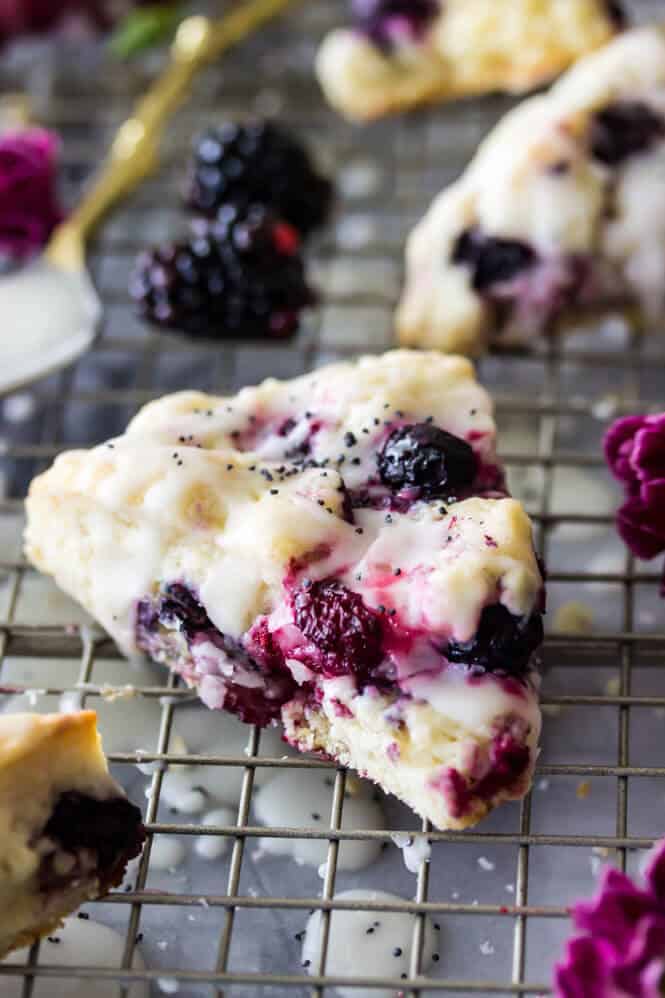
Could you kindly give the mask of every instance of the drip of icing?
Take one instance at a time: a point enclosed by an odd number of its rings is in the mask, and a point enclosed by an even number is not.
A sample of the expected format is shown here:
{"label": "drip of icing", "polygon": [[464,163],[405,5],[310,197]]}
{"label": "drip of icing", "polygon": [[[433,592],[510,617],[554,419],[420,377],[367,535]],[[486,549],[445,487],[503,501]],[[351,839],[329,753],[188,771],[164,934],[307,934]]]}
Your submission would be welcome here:
{"label": "drip of icing", "polygon": [[[326,971],[330,976],[365,977],[393,975],[397,978],[409,972],[410,958],[415,916],[398,912],[344,911],[332,911]],[[316,973],[319,954],[321,927],[321,912],[315,911],[308,920],[303,943],[302,958],[310,973]],[[386,892],[354,889],[336,894],[336,900],[367,902],[395,902],[402,903],[404,899]],[[336,990],[340,998],[395,998],[394,992],[386,989],[371,989],[337,986]],[[422,963],[423,972],[429,967],[436,949],[437,937],[429,918],[425,918]]]}
{"label": "drip of icing", "polygon": [[[228,713],[208,710],[197,705],[175,711],[173,730],[183,738],[191,753],[199,754],[244,757],[248,755],[248,745],[252,729]],[[239,765],[229,766],[204,766],[171,768],[165,777],[165,783],[173,782],[175,794],[182,791],[185,786],[202,789],[207,799],[199,810],[203,810],[212,798],[227,804],[235,805],[239,802],[245,770]],[[282,741],[279,729],[269,727],[261,731],[260,742],[260,755],[279,758],[295,754]],[[254,786],[259,787],[268,781],[272,770],[259,766],[254,769]],[[178,777],[174,782],[173,777],[177,771]]]}
{"label": "drip of icing", "polygon": [[97,297],[86,271],[63,271],[51,265],[42,257],[16,272],[3,276],[0,282],[0,309],[6,329],[13,333],[3,342],[3,363],[0,378],[0,389],[5,392],[70,362],[88,347],[94,335],[101,311]]}
{"label": "drip of icing", "polygon": [[[121,964],[124,948],[124,937],[110,928],[93,921],[71,917],[66,919],[63,926],[53,932],[51,938],[58,939],[58,943],[43,940],[40,948],[39,959],[41,963],[65,967],[76,966],[92,967],[96,966],[118,968]],[[92,979],[77,979],[73,976],[64,978],[35,978],[33,998],[118,998],[120,991],[119,985],[110,981],[96,981]],[[21,995],[22,981],[20,977],[4,977],[0,978],[0,998],[17,998]],[[149,998],[149,988],[146,983],[135,983],[129,987],[128,998]],[[26,964],[29,952],[26,947],[10,955],[4,962],[8,964]],[[133,969],[144,969],[145,964],[139,950],[134,950]]]}
{"label": "drip of icing", "polygon": [[170,995],[179,993],[179,982],[174,978],[158,978],[157,983],[159,989],[162,993]]}
{"label": "drip of icing", "polygon": [[185,847],[181,841],[173,836],[163,835],[153,836],[150,855],[150,869],[156,871],[172,870],[178,867],[184,860],[186,853]]}
{"label": "drip of icing", "polygon": [[[228,851],[231,841],[229,837],[220,835],[202,835],[197,837],[194,847],[196,853],[200,858],[213,861],[220,858]],[[202,821],[203,826],[225,826],[234,825],[236,814],[228,808],[218,808],[205,815]]]}
{"label": "drip of icing", "polygon": [[[254,798],[256,817],[261,824],[279,827],[311,827],[324,831],[329,829],[334,777],[321,771],[284,770],[263,787]],[[385,827],[385,819],[382,807],[371,795],[372,791],[368,786],[354,780],[352,792],[348,788],[345,796],[341,828],[370,830]],[[296,862],[317,868],[325,863],[329,844],[328,839],[303,839],[271,838],[266,836],[260,839],[259,848],[267,854],[291,856]],[[382,844],[377,840],[363,841],[347,841],[340,843],[337,869],[355,871],[365,868],[377,858]]]}
{"label": "drip of icing", "polygon": [[408,871],[417,875],[420,871],[421,866],[430,861],[431,855],[431,845],[428,840],[421,836],[415,836],[404,833],[394,833],[390,836],[394,843],[402,852],[404,863]]}

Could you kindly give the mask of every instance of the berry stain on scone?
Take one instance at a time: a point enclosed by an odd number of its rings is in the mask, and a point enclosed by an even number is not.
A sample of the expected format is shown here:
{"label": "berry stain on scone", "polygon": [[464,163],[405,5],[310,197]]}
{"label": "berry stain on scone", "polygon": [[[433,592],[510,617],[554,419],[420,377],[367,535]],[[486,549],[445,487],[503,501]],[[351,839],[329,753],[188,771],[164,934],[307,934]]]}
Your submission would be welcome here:
{"label": "berry stain on scone", "polygon": [[540,719],[533,655],[542,640],[543,582],[534,552],[531,523],[520,504],[509,497],[496,453],[491,401],[464,359],[400,351],[328,367],[289,382],[269,381],[224,399],[187,391],[150,404],[131,423],[125,435],[91,451],[65,454],[32,485],[28,506],[28,556],[93,613],[128,654],[142,650],[179,673],[209,707],[228,709],[250,723],[282,722],[287,739],[300,750],[318,752],[362,772],[441,828],[471,826],[501,800],[521,797],[528,789],[536,757]]}
{"label": "berry stain on scone", "polygon": [[565,330],[581,320],[618,313],[645,324],[662,316],[665,305],[665,199],[662,192],[665,167],[665,30],[655,27],[631,31],[577,64],[546,96],[533,98],[508,114],[483,144],[462,178],[440,195],[410,237],[407,252],[407,280],[397,319],[399,338],[403,344],[474,354],[488,346],[529,342],[535,335]]}
{"label": "berry stain on scone", "polygon": [[324,41],[317,58],[317,73],[329,103],[350,119],[365,120],[427,102],[448,100],[497,91],[524,93],[551,80],[581,56],[602,45],[625,25],[619,3],[614,0],[351,0],[353,27],[333,31]]}

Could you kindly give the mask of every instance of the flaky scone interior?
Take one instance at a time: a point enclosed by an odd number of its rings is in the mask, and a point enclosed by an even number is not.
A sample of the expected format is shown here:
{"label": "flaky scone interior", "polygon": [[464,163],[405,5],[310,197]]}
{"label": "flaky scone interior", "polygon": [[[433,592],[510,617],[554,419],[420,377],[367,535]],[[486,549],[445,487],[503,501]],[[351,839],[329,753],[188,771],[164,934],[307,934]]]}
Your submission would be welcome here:
{"label": "flaky scone interior", "polygon": [[497,460],[491,402],[465,359],[397,351],[325,368],[292,381],[271,380],[226,399],[186,391],[149,404],[130,425],[125,435],[90,451],[64,454],[32,486],[28,503],[27,553],[31,560],[90,610],[129,655],[141,649],[183,676],[209,707],[228,709],[250,723],[282,722],[287,740],[300,749],[317,751],[363,773],[441,828],[471,825],[502,799],[522,796],[529,786],[541,726],[532,656],[542,639],[543,583],[533,547],[531,522],[522,507],[506,494],[503,470]]}
{"label": "flaky scone interior", "polygon": [[317,74],[328,101],[347,118],[363,121],[423,103],[501,91],[524,93],[552,80],[577,59],[608,41],[626,23],[618,0],[352,0],[354,26],[335,30],[325,38],[317,57]]}
{"label": "flaky scone interior", "polygon": [[96,898],[121,881],[128,861],[140,853],[145,836],[140,810],[128,801],[122,789],[109,774],[96,726],[96,714],[90,710],[68,715],[0,714],[0,957],[53,931],[64,917],[85,901]]}

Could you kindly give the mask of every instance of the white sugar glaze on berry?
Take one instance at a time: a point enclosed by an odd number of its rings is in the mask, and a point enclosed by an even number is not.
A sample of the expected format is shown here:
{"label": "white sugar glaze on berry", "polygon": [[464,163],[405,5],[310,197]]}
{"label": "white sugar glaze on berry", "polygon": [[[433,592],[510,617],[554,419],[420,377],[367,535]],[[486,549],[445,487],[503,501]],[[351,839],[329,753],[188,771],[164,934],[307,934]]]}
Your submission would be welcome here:
{"label": "white sugar glaze on berry", "polygon": [[[398,978],[409,973],[415,919],[413,915],[399,912],[351,910],[334,910],[331,916],[326,973],[331,976],[341,976],[350,978],[394,976]],[[321,914],[316,910],[308,919],[302,950],[302,962],[310,974],[316,974],[320,952]],[[364,903],[368,902],[404,904],[404,899],[384,891],[353,889],[338,893],[335,898],[340,901]],[[431,920],[426,916],[424,922],[424,935],[421,968],[425,973],[432,964],[434,955],[438,953],[441,931],[435,929]],[[340,998],[394,998],[395,992],[386,989],[347,987],[341,985],[335,989]]]}
{"label": "white sugar glaze on berry", "polygon": [[662,192],[665,181],[665,27],[655,26],[632,30],[580,61],[544,96],[533,97],[507,114],[485,140],[463,176],[439,195],[409,238],[407,253],[407,279],[397,318],[399,338],[405,344],[476,354],[490,343],[505,344],[529,341],[540,331],[579,328],[585,319],[614,314],[638,317],[643,324],[653,323],[665,310],[665,208]]}
{"label": "white sugar glaze on berry", "polygon": [[[492,404],[465,360],[403,351],[326,368],[290,382],[269,381],[224,400],[187,391],[147,405],[123,436],[91,451],[65,454],[33,484],[28,504],[27,552],[32,560],[85,605],[129,655],[139,648],[181,673],[209,707],[230,709],[249,721],[282,720],[289,741],[301,750],[322,751],[362,771],[442,826],[464,827],[504,797],[520,796],[528,787],[539,731],[536,683],[528,655],[538,642],[543,584],[533,550],[531,525],[520,504],[506,496],[503,472],[496,459]],[[449,763],[467,775],[451,789],[439,779]],[[468,794],[467,778],[485,790]],[[488,774],[504,773],[500,787]]]}

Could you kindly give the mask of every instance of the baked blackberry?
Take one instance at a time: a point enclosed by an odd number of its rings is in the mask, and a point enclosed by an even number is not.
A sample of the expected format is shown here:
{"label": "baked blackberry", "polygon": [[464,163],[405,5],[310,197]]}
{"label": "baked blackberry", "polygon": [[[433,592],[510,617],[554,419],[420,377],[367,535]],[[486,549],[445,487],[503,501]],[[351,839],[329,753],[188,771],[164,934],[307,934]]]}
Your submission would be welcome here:
{"label": "baked blackberry", "polygon": [[404,489],[418,489],[420,498],[430,499],[465,490],[471,486],[476,475],[477,463],[473,450],[467,442],[429,423],[402,426],[391,433],[376,460],[381,481],[393,491],[398,492]]}
{"label": "baked blackberry", "polygon": [[665,119],[644,102],[627,100],[617,102],[596,113],[592,120],[590,141],[593,157],[608,166],[617,168],[628,158],[645,152],[665,136]]}
{"label": "baked blackberry", "polygon": [[528,671],[533,654],[544,640],[542,615],[535,610],[530,616],[516,617],[502,604],[497,603],[483,608],[476,635],[467,642],[450,642],[443,651],[450,662],[467,664],[477,671],[502,673],[519,677]]}
{"label": "baked blackberry", "polygon": [[332,199],[332,184],[316,172],[307,153],[297,140],[271,123],[259,121],[243,124],[229,122],[205,132],[195,141],[193,155],[188,168],[185,197],[188,208],[206,217],[214,217],[221,205],[230,201],[238,203],[263,203],[304,235],[319,227],[327,217]]}
{"label": "baked blackberry", "polygon": [[245,208],[224,204],[213,222],[198,218],[193,222],[190,240],[148,250],[140,255],[130,282],[130,294],[137,304],[141,315],[149,322],[176,329],[190,336],[220,339],[230,337],[285,338],[298,331],[300,311],[315,300],[307,284],[297,231],[261,205]]}
{"label": "baked blackberry", "polygon": [[483,293],[498,285],[511,280],[537,263],[537,256],[534,250],[524,242],[518,240],[486,236],[475,227],[464,231],[456,241],[452,254],[453,262],[470,266],[472,270],[472,286],[478,293]]}

